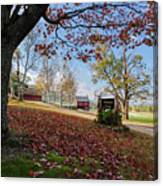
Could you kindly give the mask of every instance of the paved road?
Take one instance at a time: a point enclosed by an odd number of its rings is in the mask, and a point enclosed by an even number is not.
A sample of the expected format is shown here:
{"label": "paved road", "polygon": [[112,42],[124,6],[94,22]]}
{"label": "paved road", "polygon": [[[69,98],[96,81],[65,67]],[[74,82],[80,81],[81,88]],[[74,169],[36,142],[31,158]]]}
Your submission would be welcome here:
{"label": "paved road", "polygon": [[156,134],[158,130],[157,126],[153,127],[144,126],[136,125],[132,125],[128,124],[125,126],[127,126],[132,130],[133,130],[147,134],[151,136],[155,136],[153,135]]}
{"label": "paved road", "polygon": [[[131,123],[132,124],[128,123],[125,122],[126,127],[127,126],[132,130],[133,130],[143,133],[147,134],[151,136],[155,136],[153,135],[155,134],[159,131],[158,130],[157,126],[149,126],[146,124],[142,125],[144,124],[139,125],[141,124]],[[89,119],[95,119],[96,117],[96,115],[94,114],[83,112],[83,113],[81,112],[84,116],[85,115],[89,116]],[[81,111],[77,111],[79,112]]]}
{"label": "paved road", "polygon": [[[135,130],[136,131],[147,134],[151,136],[155,136],[153,135],[155,134],[159,131],[158,130],[157,126],[149,126],[146,124],[142,125],[144,124],[136,124],[136,122],[134,123],[128,123],[124,122],[124,125],[128,126],[131,130]],[[89,119],[93,118],[92,119],[94,118],[95,120],[96,116],[97,115],[93,114],[80,111],[77,112],[80,112],[84,115],[86,115],[90,117],[90,115],[93,116]]]}

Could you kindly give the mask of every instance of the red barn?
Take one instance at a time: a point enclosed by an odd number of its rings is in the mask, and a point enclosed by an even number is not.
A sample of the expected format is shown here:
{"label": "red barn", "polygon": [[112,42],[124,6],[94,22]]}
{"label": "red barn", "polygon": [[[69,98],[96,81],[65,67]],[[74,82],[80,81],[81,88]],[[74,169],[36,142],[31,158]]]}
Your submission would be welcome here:
{"label": "red barn", "polygon": [[42,99],[42,96],[36,91],[34,86],[29,86],[31,87],[27,87],[24,92],[23,96],[24,100],[39,101],[43,100]]}
{"label": "red barn", "polygon": [[77,101],[77,108],[80,109],[89,110],[90,109],[90,105],[89,98],[86,96],[78,96],[76,97]]}
{"label": "red barn", "polygon": [[24,94],[23,96],[24,100],[28,100],[37,101],[41,101],[41,95],[34,95],[28,94]]}

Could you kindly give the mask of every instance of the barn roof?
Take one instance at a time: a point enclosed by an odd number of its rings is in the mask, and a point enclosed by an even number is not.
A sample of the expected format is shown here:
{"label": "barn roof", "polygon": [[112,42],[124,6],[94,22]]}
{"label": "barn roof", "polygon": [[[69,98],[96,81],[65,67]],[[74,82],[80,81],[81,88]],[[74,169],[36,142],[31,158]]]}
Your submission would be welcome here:
{"label": "barn roof", "polygon": [[24,94],[35,95],[42,95],[33,87],[32,86],[25,88],[24,93]]}
{"label": "barn roof", "polygon": [[116,97],[110,94],[102,94],[101,93],[100,98],[105,99],[114,99]]}
{"label": "barn roof", "polygon": [[78,96],[76,97],[77,101],[86,102],[87,101],[88,103],[89,99],[87,96]]}

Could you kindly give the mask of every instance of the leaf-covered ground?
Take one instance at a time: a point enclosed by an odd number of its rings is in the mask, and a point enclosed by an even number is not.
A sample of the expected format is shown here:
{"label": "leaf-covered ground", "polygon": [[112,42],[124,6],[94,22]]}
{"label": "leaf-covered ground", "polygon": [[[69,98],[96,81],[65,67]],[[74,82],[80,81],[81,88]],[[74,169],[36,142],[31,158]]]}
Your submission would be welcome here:
{"label": "leaf-covered ground", "polygon": [[110,129],[101,127],[89,120],[82,118],[70,116],[58,113],[34,109],[21,108],[13,106],[10,106],[8,111],[9,119],[9,125],[13,132],[18,136],[28,136],[28,140],[24,141],[23,140],[22,149],[30,149],[30,155],[27,156],[28,153],[24,152],[20,155],[8,158],[2,154],[2,176],[45,177],[81,178],[96,179],[125,179],[148,180],[154,180],[154,139],[146,135],[133,132],[125,132],[121,133],[115,132]]}

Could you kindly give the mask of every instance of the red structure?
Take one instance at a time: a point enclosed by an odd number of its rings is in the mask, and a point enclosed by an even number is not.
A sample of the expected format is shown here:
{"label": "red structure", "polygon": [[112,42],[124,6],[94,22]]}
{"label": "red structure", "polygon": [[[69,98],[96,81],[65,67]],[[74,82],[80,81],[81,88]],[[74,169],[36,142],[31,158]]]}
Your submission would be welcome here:
{"label": "red structure", "polygon": [[24,100],[28,100],[37,101],[41,101],[41,95],[36,95],[24,94],[23,96]]}
{"label": "red structure", "polygon": [[31,85],[31,86],[26,87],[25,92],[24,90],[24,95],[23,96],[24,100],[39,101],[43,100],[42,99],[42,95],[41,97],[40,93],[37,92],[34,86]]}
{"label": "red structure", "polygon": [[88,110],[90,109],[90,105],[88,97],[77,96],[76,98],[77,100],[77,109],[81,109]]}

